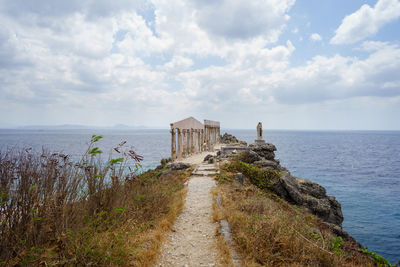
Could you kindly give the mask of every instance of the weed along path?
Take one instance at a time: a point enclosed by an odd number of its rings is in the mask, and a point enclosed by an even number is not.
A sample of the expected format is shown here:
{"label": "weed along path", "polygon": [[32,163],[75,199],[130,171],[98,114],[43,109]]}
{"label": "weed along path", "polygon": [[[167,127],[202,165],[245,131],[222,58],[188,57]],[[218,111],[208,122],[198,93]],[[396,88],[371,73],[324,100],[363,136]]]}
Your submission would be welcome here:
{"label": "weed along path", "polygon": [[163,247],[160,262],[155,266],[217,266],[217,238],[215,235],[218,223],[214,223],[212,217],[212,210],[213,198],[210,189],[216,185],[213,176],[217,173],[214,164],[201,163],[206,154],[190,158],[184,161],[189,162],[196,166],[188,182],[188,191],[185,204],[181,214],[180,214],[175,223],[172,231]]}

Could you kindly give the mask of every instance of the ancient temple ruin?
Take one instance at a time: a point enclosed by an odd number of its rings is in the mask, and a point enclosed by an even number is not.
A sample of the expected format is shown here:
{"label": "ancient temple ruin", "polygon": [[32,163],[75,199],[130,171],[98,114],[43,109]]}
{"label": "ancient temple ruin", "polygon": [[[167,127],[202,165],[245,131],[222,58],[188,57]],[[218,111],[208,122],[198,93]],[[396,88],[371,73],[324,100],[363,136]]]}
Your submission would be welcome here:
{"label": "ancient temple ruin", "polygon": [[194,153],[199,153],[205,151],[213,151],[214,145],[220,143],[220,122],[208,120],[204,120],[204,124],[192,117],[187,118],[170,124],[171,128],[171,160],[180,159]]}

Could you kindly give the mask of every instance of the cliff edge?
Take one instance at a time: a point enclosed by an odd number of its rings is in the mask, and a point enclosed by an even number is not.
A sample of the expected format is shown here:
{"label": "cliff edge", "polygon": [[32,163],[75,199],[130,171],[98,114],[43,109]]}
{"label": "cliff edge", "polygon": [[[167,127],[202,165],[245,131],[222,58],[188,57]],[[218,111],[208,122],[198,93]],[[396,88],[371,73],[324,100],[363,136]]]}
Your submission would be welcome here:
{"label": "cliff edge", "polygon": [[[272,170],[279,173],[278,178],[270,181],[268,188],[281,198],[294,205],[322,219],[325,225],[331,229],[336,234],[344,238],[354,240],[342,227],[343,217],[341,205],[334,196],[330,196],[326,194],[326,189],[321,185],[310,180],[293,176],[288,169],[280,165],[280,161],[275,158],[276,145],[269,143],[256,141],[248,146],[242,146],[242,149],[236,148],[232,150],[227,146],[220,155],[222,159],[232,158],[238,156],[242,162],[254,165],[264,170]],[[235,140],[235,143],[243,143],[230,135],[224,134],[229,137],[223,139]]]}

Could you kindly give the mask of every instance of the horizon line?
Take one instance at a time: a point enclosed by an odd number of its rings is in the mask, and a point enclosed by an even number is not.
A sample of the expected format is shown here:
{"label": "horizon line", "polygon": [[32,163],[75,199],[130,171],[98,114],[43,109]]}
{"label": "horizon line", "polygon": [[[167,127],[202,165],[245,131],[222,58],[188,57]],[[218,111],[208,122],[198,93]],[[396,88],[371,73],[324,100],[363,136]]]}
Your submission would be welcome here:
{"label": "horizon line", "polygon": [[[62,124],[58,125],[34,125],[12,126],[1,126],[0,124],[0,129],[5,130],[102,130],[100,129],[109,130],[168,130],[171,128],[167,126],[146,126],[142,125],[138,126],[122,125],[105,126],[83,125],[79,125]],[[264,126],[264,131],[400,131],[400,129],[350,129],[336,128],[338,129],[330,128],[265,128]],[[221,133],[224,130],[254,130],[257,128],[239,128],[225,127],[221,127]]]}

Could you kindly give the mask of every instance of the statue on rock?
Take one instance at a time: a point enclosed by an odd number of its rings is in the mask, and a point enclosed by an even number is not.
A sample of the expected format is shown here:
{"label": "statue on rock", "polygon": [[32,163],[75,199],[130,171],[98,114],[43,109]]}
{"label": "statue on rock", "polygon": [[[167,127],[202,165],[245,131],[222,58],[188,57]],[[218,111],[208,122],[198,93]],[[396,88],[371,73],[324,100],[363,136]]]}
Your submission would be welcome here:
{"label": "statue on rock", "polygon": [[262,124],[260,121],[257,126],[257,140],[263,140],[262,133]]}
{"label": "statue on rock", "polygon": [[256,128],[257,130],[257,139],[254,141],[259,144],[261,143],[265,143],[265,141],[263,139],[263,133],[262,124],[263,123],[259,122]]}

